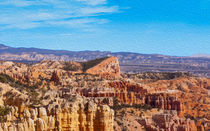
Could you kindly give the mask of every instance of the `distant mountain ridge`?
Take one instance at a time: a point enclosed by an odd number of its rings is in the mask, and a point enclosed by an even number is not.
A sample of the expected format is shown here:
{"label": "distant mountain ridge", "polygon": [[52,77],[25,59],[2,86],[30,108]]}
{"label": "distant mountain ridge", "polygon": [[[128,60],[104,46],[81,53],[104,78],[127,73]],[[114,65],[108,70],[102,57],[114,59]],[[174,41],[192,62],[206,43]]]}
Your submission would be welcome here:
{"label": "distant mountain ridge", "polygon": [[78,51],[56,50],[43,49],[33,48],[17,48],[11,47],[1,44],[0,45],[0,60],[6,60],[4,61],[11,60],[9,61],[28,62],[35,62],[44,60],[48,60],[71,61],[85,61],[110,56],[114,56],[118,57],[120,64],[122,73],[123,72],[129,73],[148,72],[190,72],[196,75],[204,76],[206,77],[210,77],[210,58],[208,57],[185,57],[171,56],[155,54],[144,54],[128,52],[121,52],[99,51]]}
{"label": "distant mountain ridge", "polygon": [[196,54],[194,55],[190,56],[192,57],[199,57],[210,58],[210,54]]}

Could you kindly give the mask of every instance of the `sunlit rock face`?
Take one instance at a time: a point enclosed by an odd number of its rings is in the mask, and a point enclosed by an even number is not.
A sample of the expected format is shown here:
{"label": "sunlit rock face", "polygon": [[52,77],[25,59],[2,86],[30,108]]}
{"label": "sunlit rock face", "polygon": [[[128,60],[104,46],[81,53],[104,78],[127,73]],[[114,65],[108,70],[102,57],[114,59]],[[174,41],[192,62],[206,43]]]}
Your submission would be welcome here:
{"label": "sunlit rock face", "polygon": [[144,101],[144,96],[147,92],[147,90],[146,90],[142,87],[140,85],[124,81],[124,82],[117,81],[115,82],[110,82],[108,83],[110,88],[114,88],[115,90],[114,96],[118,99],[121,104],[128,104],[132,105],[137,104],[142,104],[146,103]]}
{"label": "sunlit rock face", "polygon": [[143,125],[144,123],[147,130],[153,130],[155,131],[162,130],[185,131],[197,131],[197,127],[196,126],[195,121],[188,119],[183,118],[179,118],[176,111],[163,111],[165,112],[153,115],[151,119],[147,119],[143,122],[142,120]]}
{"label": "sunlit rock face", "polygon": [[69,84],[68,81],[63,80],[65,79],[73,74],[85,74],[96,75],[106,79],[112,79],[119,78],[120,76],[120,68],[118,60],[116,57],[105,57],[107,58],[103,58],[85,62],[81,63],[77,62],[49,61],[43,61],[39,63],[33,65],[29,65],[21,63],[7,62],[0,62],[0,73],[6,74],[15,79],[23,83],[33,85],[41,82],[42,86],[46,85],[48,79],[49,80],[57,84],[58,84],[58,81],[55,80],[57,79],[51,79],[57,77],[60,79],[59,83],[62,85],[66,85]]}
{"label": "sunlit rock face", "polygon": [[183,74],[175,74],[165,73],[164,75],[160,73],[132,74],[120,74],[120,68],[117,58],[113,57],[108,57],[91,61],[78,63],[79,62],[44,61],[31,65],[21,63],[7,62],[0,62],[0,79],[2,83],[0,83],[0,106],[10,106],[11,110],[7,115],[5,121],[0,123],[0,130],[11,131],[58,131],[110,131],[114,130],[119,131],[125,130],[124,127],[129,131],[154,130],[175,130],[192,131],[209,129],[209,108],[210,103],[209,96],[210,79],[191,76]]}
{"label": "sunlit rock face", "polygon": [[145,102],[145,104],[150,105],[153,107],[158,108],[164,109],[167,110],[175,110],[179,113],[181,113],[183,110],[182,104],[179,100],[178,101],[176,97],[170,96],[166,94],[160,93],[162,94],[152,94],[146,95]]}
{"label": "sunlit rock face", "polygon": [[97,75],[99,75],[106,78],[118,78],[120,75],[120,69],[119,62],[117,57],[109,57],[105,59],[96,65],[91,68],[86,70],[86,73]]}
{"label": "sunlit rock face", "polygon": [[18,107],[14,106],[11,107],[11,113],[8,114],[6,122],[0,124],[0,130],[17,131],[55,131],[53,130],[60,131],[113,131],[114,117],[114,112],[113,110],[108,107],[110,106],[103,105],[99,106],[94,103],[91,101],[85,100],[84,98],[77,96],[74,101],[66,101],[62,103],[58,104],[57,102],[53,102],[53,104],[49,104],[48,107],[43,107],[31,108],[25,107],[23,112],[19,111]]}

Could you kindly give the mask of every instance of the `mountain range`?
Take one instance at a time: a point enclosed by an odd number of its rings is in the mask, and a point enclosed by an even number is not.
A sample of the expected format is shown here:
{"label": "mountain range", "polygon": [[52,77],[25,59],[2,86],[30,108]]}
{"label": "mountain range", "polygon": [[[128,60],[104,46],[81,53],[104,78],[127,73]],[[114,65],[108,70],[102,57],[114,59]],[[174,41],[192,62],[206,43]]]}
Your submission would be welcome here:
{"label": "mountain range", "polygon": [[78,61],[80,62],[110,56],[114,56],[118,57],[122,72],[127,73],[151,72],[189,72],[193,74],[206,77],[210,77],[210,59],[209,55],[197,55],[186,57],[175,56],[171,56],[156,54],[144,54],[128,52],[121,52],[99,51],[76,51],[58,50],[54,50],[34,48],[16,48],[0,44],[0,60],[5,61],[11,61],[29,63],[33,63],[38,62],[44,60],[48,60],[71,61]]}

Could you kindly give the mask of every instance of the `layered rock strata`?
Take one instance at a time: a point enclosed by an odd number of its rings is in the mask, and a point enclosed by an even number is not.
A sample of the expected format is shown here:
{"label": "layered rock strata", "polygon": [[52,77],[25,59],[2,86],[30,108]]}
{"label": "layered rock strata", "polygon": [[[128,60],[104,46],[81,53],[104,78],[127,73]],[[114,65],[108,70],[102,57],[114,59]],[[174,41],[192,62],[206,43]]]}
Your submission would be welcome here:
{"label": "layered rock strata", "polygon": [[86,70],[85,72],[90,74],[99,75],[106,78],[118,78],[120,75],[120,69],[119,62],[117,58],[118,57],[109,57],[93,67]]}
{"label": "layered rock strata", "polygon": [[[119,78],[120,76],[120,69],[118,59],[115,57],[109,57],[98,60],[92,60],[97,62],[88,61],[83,63],[72,62],[52,61],[43,61],[39,63],[32,65],[28,65],[21,63],[17,63],[6,61],[8,62],[0,62],[0,73],[9,75],[11,77],[17,81],[27,84],[34,85],[39,83],[40,87],[46,86],[47,83],[53,86],[52,84],[58,84],[65,86],[65,85],[69,85],[69,81],[65,81],[67,80],[65,79],[74,74],[86,74],[95,75],[99,76],[103,78],[110,79]],[[56,77],[60,78],[60,80],[54,79],[51,79]],[[47,82],[51,80],[51,83]]]}
{"label": "layered rock strata", "polygon": [[60,105],[55,105],[51,104],[47,107],[31,108],[25,108],[23,114],[21,115],[19,114],[20,112],[17,107],[13,106],[11,111],[7,116],[7,120],[5,123],[1,123],[0,126],[0,131],[55,131],[53,130],[60,131],[113,131],[114,115],[114,111],[109,108],[109,107],[105,105],[101,106],[97,106],[97,105],[91,102],[83,103],[82,101],[84,100],[80,99],[77,102],[65,104],[66,105],[58,104]]}
{"label": "layered rock strata", "polygon": [[183,118],[179,118],[177,115],[176,111],[168,111],[166,110],[162,113],[153,115],[151,119],[146,119],[142,121],[139,122],[146,127],[146,130],[157,131],[163,130],[166,131],[196,131],[198,130],[196,124],[194,120],[187,119]]}
{"label": "layered rock strata", "polygon": [[150,94],[146,95],[145,100],[145,104],[149,105],[155,108],[158,108],[168,110],[175,110],[180,114],[182,113],[184,109],[183,110],[183,106],[182,103],[178,100],[177,99],[174,95],[174,97],[172,96],[167,95],[167,94],[160,93],[158,94]]}

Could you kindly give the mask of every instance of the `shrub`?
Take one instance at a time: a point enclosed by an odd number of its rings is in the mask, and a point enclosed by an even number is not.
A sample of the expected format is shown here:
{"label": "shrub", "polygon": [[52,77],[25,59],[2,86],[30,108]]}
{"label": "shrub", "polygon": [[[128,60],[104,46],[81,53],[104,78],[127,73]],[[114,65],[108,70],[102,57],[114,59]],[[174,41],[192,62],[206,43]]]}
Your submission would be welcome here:
{"label": "shrub", "polygon": [[67,62],[65,62],[64,65],[63,70],[70,71],[77,71],[81,68],[80,67],[74,64]]}
{"label": "shrub", "polygon": [[0,74],[0,82],[5,83],[7,83],[11,86],[21,90],[22,89],[34,90],[35,89],[38,87],[37,85],[31,86],[20,83],[22,82],[16,81],[11,77],[5,74]]}
{"label": "shrub", "polygon": [[147,105],[141,105],[137,104],[133,105],[124,104],[120,105],[115,105],[114,103],[114,107],[113,105],[112,109],[117,110],[119,110],[123,108],[133,108],[146,110],[150,110],[153,108],[151,106]]}
{"label": "shrub", "polygon": [[121,113],[123,116],[127,113],[123,110]]}
{"label": "shrub", "polygon": [[54,83],[58,85],[59,83],[60,85],[60,79],[57,74],[57,72],[53,72],[52,76],[50,80],[54,82]]}
{"label": "shrub", "polygon": [[117,98],[118,97],[113,97],[113,102],[114,106],[118,106],[119,102]]}
{"label": "shrub", "polygon": [[102,102],[105,104],[109,104],[109,99],[108,98],[104,98]]}
{"label": "shrub", "polygon": [[185,114],[185,118],[188,119],[188,118],[192,120],[194,120],[196,119],[192,116],[188,114]]}
{"label": "shrub", "polygon": [[39,95],[39,93],[38,92],[34,90],[30,90],[29,92],[28,90],[28,94],[30,97],[31,103],[30,107],[34,107],[32,106],[42,104],[41,100],[42,99],[38,97]]}
{"label": "shrub", "polygon": [[5,74],[0,74],[0,82],[5,83],[10,83],[14,82],[14,79],[9,76]]}
{"label": "shrub", "polygon": [[91,68],[97,65],[103,61],[104,60],[110,57],[105,57],[103,58],[97,58],[97,59],[85,62],[80,63],[83,65],[83,70],[84,72],[90,68]]}
{"label": "shrub", "polygon": [[0,121],[1,123],[6,122],[7,118],[6,116],[8,115],[11,110],[11,108],[7,106],[3,107],[4,106],[0,106]]}
{"label": "shrub", "polygon": [[118,121],[117,122],[117,123],[120,127],[122,124],[122,123]]}

